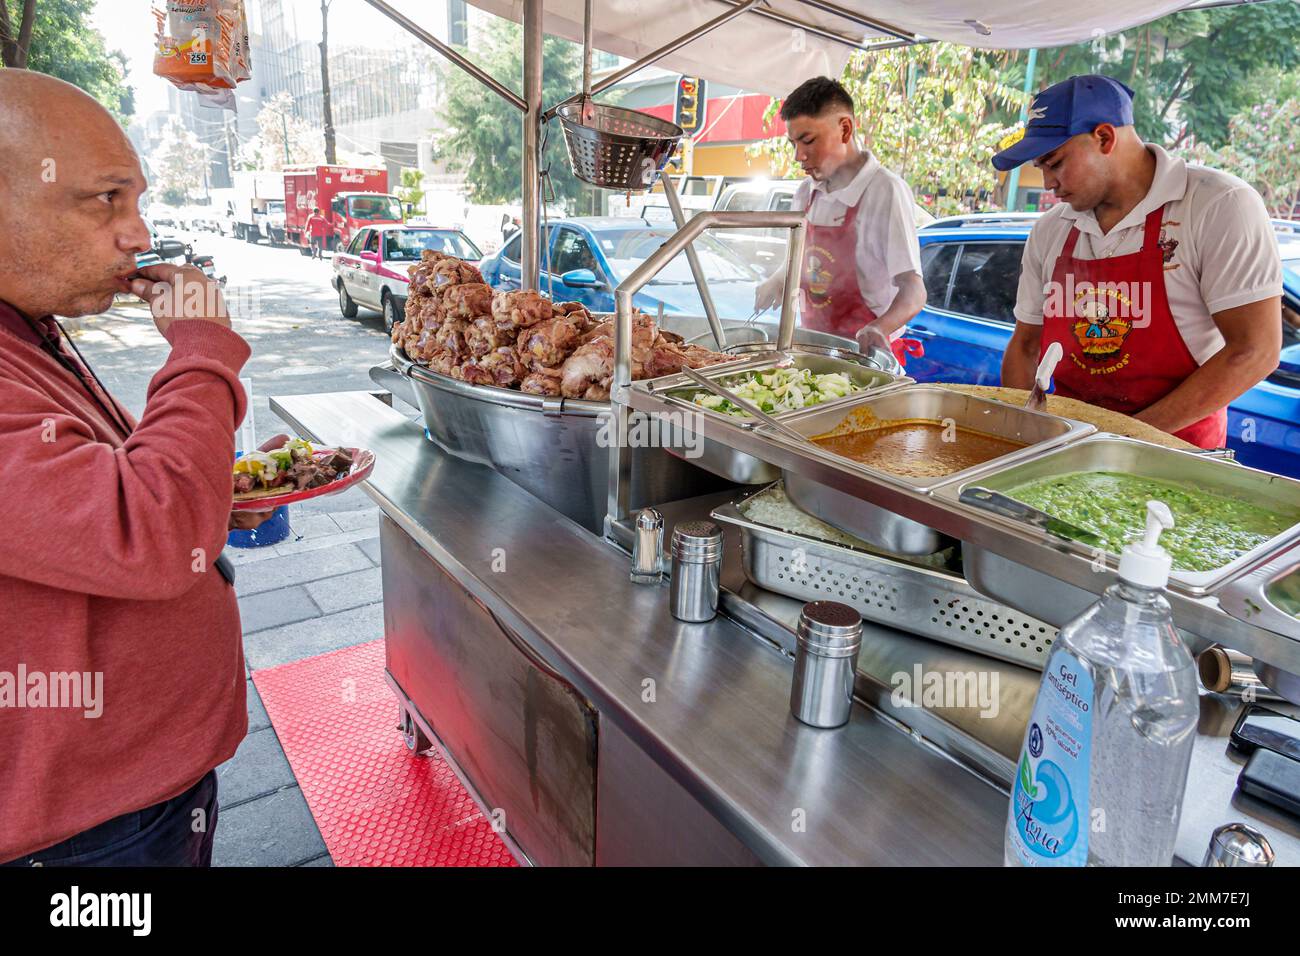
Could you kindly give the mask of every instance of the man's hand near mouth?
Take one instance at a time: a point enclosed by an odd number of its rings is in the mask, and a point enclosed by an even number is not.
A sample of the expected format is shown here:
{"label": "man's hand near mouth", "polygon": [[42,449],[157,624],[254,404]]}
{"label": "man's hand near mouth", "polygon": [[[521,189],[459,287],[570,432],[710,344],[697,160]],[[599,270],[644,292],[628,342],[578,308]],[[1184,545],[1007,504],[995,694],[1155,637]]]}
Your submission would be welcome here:
{"label": "man's hand near mouth", "polygon": [[195,267],[159,264],[140,268],[129,281],[129,291],[149,304],[156,326],[164,334],[172,322],[181,319],[195,319],[212,322],[230,329],[230,322],[218,282],[210,279]]}

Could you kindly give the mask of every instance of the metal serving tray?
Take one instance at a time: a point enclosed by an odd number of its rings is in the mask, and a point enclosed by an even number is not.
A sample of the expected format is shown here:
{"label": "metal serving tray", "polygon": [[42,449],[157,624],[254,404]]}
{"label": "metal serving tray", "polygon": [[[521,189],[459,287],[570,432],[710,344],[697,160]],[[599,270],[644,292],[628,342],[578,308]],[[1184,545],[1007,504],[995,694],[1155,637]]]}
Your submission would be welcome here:
{"label": "metal serving tray", "polygon": [[711,516],[739,531],[745,576],[757,586],[801,600],[839,600],[855,608],[865,619],[1035,669],[1042,669],[1057,631],[1054,627],[979,595],[959,574],[926,567],[762,525],[746,518],[738,506],[746,500],[714,509]]}
{"label": "metal serving tray", "polygon": [[[1300,579],[1300,542],[1279,553],[1255,569],[1224,586],[1218,595],[1220,608],[1233,617],[1300,643]],[[1293,703],[1300,704],[1300,674],[1286,672],[1257,659],[1254,663],[1256,672],[1266,685]]]}
{"label": "metal serving tray", "polygon": [[[411,361],[397,344],[390,347],[390,362],[407,384],[406,389],[422,412],[428,438],[454,456],[491,467],[597,535],[601,533],[607,508],[608,448],[603,443],[611,415],[610,403],[538,396],[502,388],[469,384],[434,372]],[[630,506],[636,508],[700,494],[726,487],[720,481],[656,447],[630,448],[632,459]]]}
{"label": "metal serving tray", "polygon": [[[966,581],[978,592],[1005,603],[1058,628],[1072,621],[1099,599],[1097,594],[1066,582],[982,548],[962,542],[962,567]],[[1179,627],[1178,631],[1190,653],[1195,657],[1217,641]]]}
{"label": "metal serving tray", "polygon": [[[910,384],[874,393],[853,396],[832,407],[817,407],[783,416],[783,423],[809,438],[833,430],[848,415],[863,407],[882,420],[923,419],[954,422],[958,426],[1026,443],[1023,449],[947,476],[926,478],[902,476],[875,469],[827,451],[810,448],[806,452],[843,470],[923,493],[983,473],[1007,463],[1021,461],[1092,432],[1093,426],[944,389],[938,386]],[[921,554],[941,550],[950,540],[923,523],[908,519],[876,504],[806,477],[795,470],[785,469],[786,492],[800,508],[874,546],[899,554]],[[756,433],[773,435],[769,426],[759,426]]]}
{"label": "metal serving tray", "polygon": [[[1020,483],[1075,472],[1116,471],[1193,486],[1234,497],[1300,511],[1300,482],[1243,466],[1110,434],[1095,435],[1027,461],[999,467],[989,472],[946,485],[936,496],[955,503],[964,489],[975,484],[1005,493]],[[1222,567],[1208,572],[1172,571],[1170,588],[1195,597],[1204,596],[1300,539],[1300,522]],[[999,573],[983,577],[977,587],[1002,601],[1024,600],[1024,589],[1036,586],[1032,578]],[[1031,528],[1030,532],[1052,547],[1091,558],[1093,550],[1079,543],[1057,539]],[[1001,516],[984,512],[985,521],[1025,527]],[[969,577],[971,566],[978,567],[981,556],[966,549]],[[1028,569],[1046,582],[1048,577]],[[1118,556],[1111,556],[1112,568]]]}
{"label": "metal serving tray", "polygon": [[1217,597],[1224,611],[1236,618],[1300,642],[1300,583],[1300,542],[1273,556],[1263,564],[1225,586]]}
{"label": "metal serving tray", "polygon": [[[820,351],[807,351],[797,346],[786,352],[766,350],[746,355],[740,362],[701,369],[703,375],[726,386],[740,384],[749,373],[784,368],[807,369],[816,374],[842,373],[857,385],[861,391],[814,406],[817,410],[835,407],[865,392],[912,380],[868,364],[871,360],[864,356],[857,360],[827,355]],[[653,380],[651,391],[688,410],[721,416],[725,414],[694,403],[691,398],[705,389],[684,375],[675,375]],[[776,418],[780,419],[806,410],[798,409],[774,414]],[[753,421],[747,416],[723,416],[740,421]]]}
{"label": "metal serving tray", "polygon": [[[892,354],[874,348],[869,356],[840,350],[797,343],[784,353],[764,346],[758,350],[742,346],[727,350],[741,352],[737,362],[706,368],[702,373],[713,379],[725,379],[755,371],[784,367],[809,368],[815,373],[842,372],[867,390],[815,406],[819,408],[829,408],[864,394],[911,382],[900,370]],[[668,452],[729,481],[741,484],[768,484],[780,477],[780,469],[756,457],[697,434],[699,441],[689,452],[682,446],[664,445]],[[689,416],[699,415],[748,427],[754,425],[751,419],[726,415],[695,404],[690,398],[703,389],[684,375],[678,374],[633,384],[633,388],[654,396],[681,413],[683,422],[690,422]],[[782,412],[777,417],[783,419],[797,412]]]}

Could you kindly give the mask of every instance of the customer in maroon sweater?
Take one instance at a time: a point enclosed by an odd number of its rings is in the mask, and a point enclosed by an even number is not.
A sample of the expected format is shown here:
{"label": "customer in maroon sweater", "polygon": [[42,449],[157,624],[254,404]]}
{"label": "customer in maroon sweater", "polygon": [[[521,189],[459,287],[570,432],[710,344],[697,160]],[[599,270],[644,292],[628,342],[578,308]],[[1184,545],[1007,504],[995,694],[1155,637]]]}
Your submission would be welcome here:
{"label": "customer in maroon sweater", "polygon": [[[0,70],[0,459],[4,480],[0,527],[0,860],[18,864],[208,864],[217,811],[214,768],[233,754],[246,731],[245,676],[238,608],[227,562],[218,561],[231,520],[233,435],[246,409],[238,375],[250,348],[231,328],[218,288],[192,267],[153,266],[135,277],[135,255],[151,245],[137,205],[145,184],[137,156],[119,126],[97,102],[67,83],[26,71]],[[52,315],[77,316],[105,311],[117,293],[133,293],[147,300],[171,352],[149,385],[145,411],[138,422],[107,393],[60,335]]]}

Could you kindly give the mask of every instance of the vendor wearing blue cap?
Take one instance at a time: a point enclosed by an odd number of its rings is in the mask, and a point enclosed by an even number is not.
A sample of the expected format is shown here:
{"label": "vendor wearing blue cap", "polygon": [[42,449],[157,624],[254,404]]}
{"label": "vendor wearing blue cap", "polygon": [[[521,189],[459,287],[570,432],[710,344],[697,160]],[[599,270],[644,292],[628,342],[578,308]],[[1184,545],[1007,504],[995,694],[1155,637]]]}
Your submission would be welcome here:
{"label": "vendor wearing blue cap", "polygon": [[1002,385],[1029,389],[1041,356],[1055,341],[1065,352],[1055,371],[1056,393],[1136,417],[1205,449],[1226,444],[1226,406],[1277,368],[1281,340],[1282,265],[1263,199],[1245,182],[1226,173],[1188,163],[1140,139],[1133,126],[1132,90],[1108,76],[1075,76],[1040,93],[1033,101],[1023,138],[992,157],[995,168],[1005,171],[1029,161],[1042,170],[1044,185],[1062,201],[1037,220],[1026,243],[1015,311],[1017,325],[1002,362]]}

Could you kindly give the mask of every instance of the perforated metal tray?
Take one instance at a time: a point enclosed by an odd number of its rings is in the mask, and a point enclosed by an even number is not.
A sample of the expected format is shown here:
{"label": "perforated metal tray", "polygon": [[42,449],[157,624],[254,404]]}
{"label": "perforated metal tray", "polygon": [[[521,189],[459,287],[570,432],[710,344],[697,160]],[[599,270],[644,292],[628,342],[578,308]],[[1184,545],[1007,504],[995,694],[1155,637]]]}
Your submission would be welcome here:
{"label": "perforated metal tray", "polygon": [[868,620],[1002,660],[1041,670],[1058,631],[1055,627],[984,597],[973,589],[958,572],[924,565],[908,558],[895,558],[784,531],[746,519],[739,506],[751,497],[766,493],[772,486],[712,511],[713,518],[736,529],[740,534],[744,573],[754,585],[801,600],[838,600],[850,605]]}

